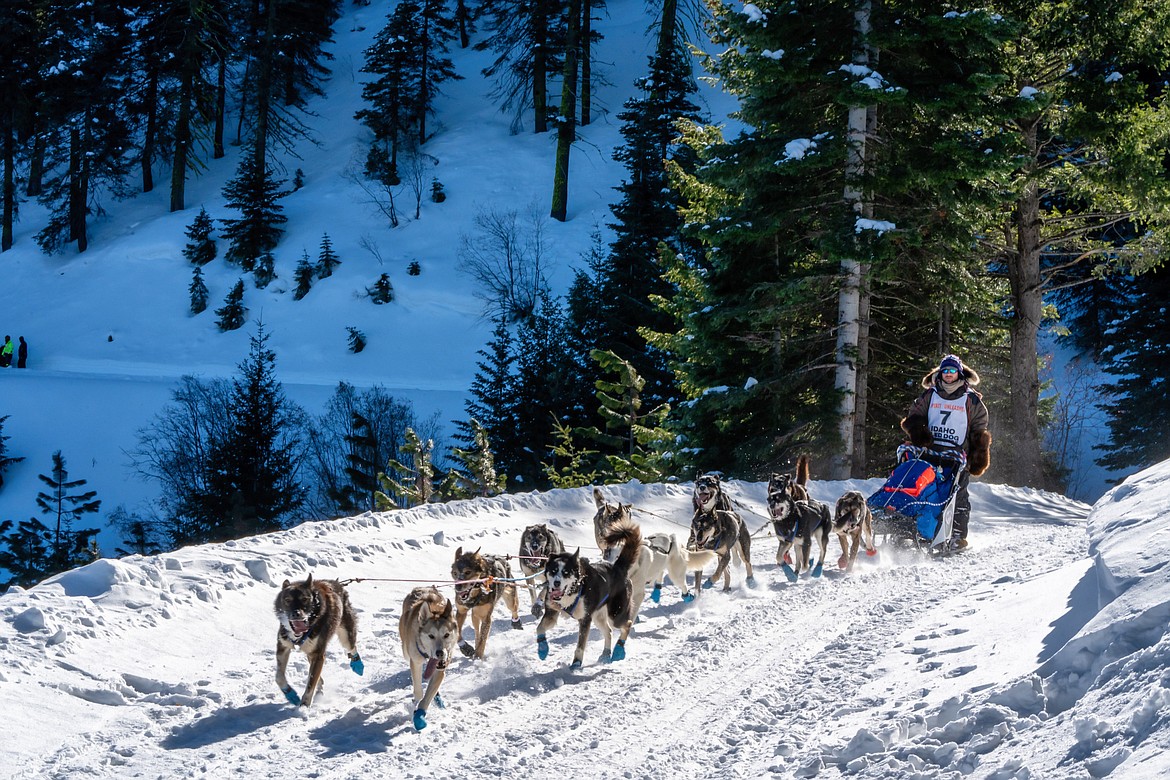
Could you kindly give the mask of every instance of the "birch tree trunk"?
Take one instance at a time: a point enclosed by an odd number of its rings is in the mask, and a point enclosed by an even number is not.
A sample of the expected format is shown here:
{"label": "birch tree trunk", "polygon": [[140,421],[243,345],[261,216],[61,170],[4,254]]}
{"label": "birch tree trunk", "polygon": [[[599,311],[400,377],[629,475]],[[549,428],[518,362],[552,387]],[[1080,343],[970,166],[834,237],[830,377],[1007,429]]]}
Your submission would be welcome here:
{"label": "birch tree trunk", "polygon": [[[858,257],[842,258],[837,330],[835,388],[840,394],[837,420],[840,449],[830,463],[830,479],[838,480],[852,477],[855,458],[855,427],[857,419],[857,398],[861,296],[863,267]],[[848,147],[845,175],[844,199],[852,213],[860,218],[866,212],[859,183],[865,169],[865,151],[868,107],[864,105],[852,105],[848,113]],[[855,43],[852,61],[855,66],[869,67],[870,56],[867,40],[870,30],[871,0],[861,0],[854,11]]]}

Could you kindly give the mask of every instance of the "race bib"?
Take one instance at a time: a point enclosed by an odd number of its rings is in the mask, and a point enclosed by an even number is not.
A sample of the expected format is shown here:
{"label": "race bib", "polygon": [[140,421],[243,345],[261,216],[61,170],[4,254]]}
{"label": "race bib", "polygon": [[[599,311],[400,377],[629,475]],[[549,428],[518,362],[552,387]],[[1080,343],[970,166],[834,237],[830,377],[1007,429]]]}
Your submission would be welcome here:
{"label": "race bib", "polygon": [[959,448],[965,443],[968,426],[967,403],[966,394],[954,400],[943,399],[937,393],[932,393],[928,414],[928,423],[935,445]]}

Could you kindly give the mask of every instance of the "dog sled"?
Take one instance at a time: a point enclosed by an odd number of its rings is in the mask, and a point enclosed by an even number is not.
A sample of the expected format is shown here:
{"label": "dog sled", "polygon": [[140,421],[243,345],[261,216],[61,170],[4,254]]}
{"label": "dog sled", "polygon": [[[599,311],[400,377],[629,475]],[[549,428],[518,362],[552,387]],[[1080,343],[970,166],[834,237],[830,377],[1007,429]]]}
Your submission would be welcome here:
{"label": "dog sled", "polygon": [[891,544],[934,553],[947,553],[951,551],[951,540],[956,499],[960,476],[967,467],[965,453],[961,450],[939,450],[907,444],[898,447],[896,466],[884,485],[867,499],[873,518],[874,535],[885,545]]}

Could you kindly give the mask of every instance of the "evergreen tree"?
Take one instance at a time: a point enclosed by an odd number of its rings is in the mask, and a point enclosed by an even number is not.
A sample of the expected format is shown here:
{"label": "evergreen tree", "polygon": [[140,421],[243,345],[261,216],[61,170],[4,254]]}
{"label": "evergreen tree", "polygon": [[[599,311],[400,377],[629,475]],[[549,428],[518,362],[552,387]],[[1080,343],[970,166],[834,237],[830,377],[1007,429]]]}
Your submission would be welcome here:
{"label": "evergreen tree", "polygon": [[311,289],[314,278],[316,278],[316,270],[310,262],[306,251],[299,262],[294,272],[294,280],[296,284],[293,296],[294,300],[300,300],[304,298]]}
{"label": "evergreen tree", "polygon": [[631,362],[647,383],[644,395],[654,405],[679,398],[665,355],[646,342],[639,329],[667,332],[671,326],[670,318],[652,302],[673,293],[657,261],[660,242],[681,249],[680,191],[670,186],[667,170],[668,163],[688,172],[694,168],[693,156],[687,146],[676,144],[679,120],[700,121],[699,108],[690,100],[696,89],[680,29],[676,0],[667,0],[663,7],[656,55],[650,61],[650,75],[638,80],[639,95],[627,101],[618,117],[623,123],[621,131],[625,143],[614,151],[614,159],[623,163],[629,175],[617,189],[623,198],[612,207],[615,221],[611,226],[615,236],[601,283],[605,292],[597,345]]}
{"label": "evergreen tree", "polygon": [[224,257],[228,262],[240,265],[245,271],[253,271],[262,255],[276,247],[283,232],[279,226],[288,221],[278,200],[288,194],[279,190],[284,181],[275,179],[269,166],[259,163],[253,150],[244,154],[236,177],[225,186],[226,205],[241,212],[241,218],[223,220],[222,236],[230,243]]}
{"label": "evergreen tree", "polygon": [[19,142],[30,135],[34,120],[37,84],[37,44],[35,6],[34,0],[12,0],[0,6],[0,50],[6,53],[0,63],[0,166],[3,170],[3,176],[0,180],[0,253],[12,247],[14,239],[13,227],[18,215],[19,198],[17,186],[17,171]]}
{"label": "evergreen tree", "polygon": [[367,344],[365,333],[353,326],[348,326],[347,329],[348,336],[347,341],[349,351],[355,354],[362,352]]}
{"label": "evergreen tree", "polygon": [[125,104],[129,89],[132,5],[122,0],[79,5],[71,0],[46,0],[39,9],[47,35],[43,38],[41,56],[48,65],[43,81],[45,114],[46,174],[39,200],[50,210],[48,223],[37,235],[36,240],[45,252],[55,252],[74,242],[81,253],[88,248],[87,218],[92,212],[99,192],[106,191],[118,197],[129,193],[124,180],[131,166],[132,133]]}
{"label": "evergreen tree", "polygon": [[122,546],[115,548],[115,553],[120,556],[138,555],[143,556],[158,555],[166,550],[165,541],[166,537],[160,523],[148,520],[134,513],[127,511],[124,506],[119,506],[108,518],[108,525],[116,529],[123,535]]}
{"label": "evergreen tree", "polygon": [[387,273],[382,273],[379,278],[371,287],[367,288],[367,294],[375,304],[382,305],[394,301],[394,289]]}
{"label": "evergreen tree", "polygon": [[416,43],[421,38],[421,8],[415,0],[402,0],[387,18],[387,22],[365,53],[365,63],[361,72],[375,74],[375,79],[362,86],[362,97],[369,106],[358,111],[355,116],[370,129],[374,137],[366,163],[366,172],[370,177],[388,184],[396,184],[399,180],[397,171],[399,143],[417,122],[420,103],[419,89],[423,63]]}
{"label": "evergreen tree", "polygon": [[303,412],[286,398],[276,374],[276,356],[267,346],[268,335],[261,324],[250,341],[249,355],[238,367],[238,375],[232,382],[227,435],[213,442],[207,458],[206,490],[196,497],[194,522],[188,530],[188,542],[219,541],[283,529],[304,502],[305,492],[298,479],[298,472],[304,456],[300,436]]}
{"label": "evergreen tree", "polygon": [[201,207],[193,222],[185,231],[188,241],[183,250],[183,256],[191,263],[198,266],[202,266],[214,259],[217,253],[217,247],[211,237],[214,227],[212,220],[205,209]]}
{"label": "evergreen tree", "polygon": [[10,415],[0,416],[0,487],[3,487],[3,478],[4,472],[16,463],[23,461],[24,457],[12,457],[8,455],[7,440],[11,438],[3,433],[4,424],[8,419]]}
{"label": "evergreen tree", "polygon": [[381,511],[418,506],[430,502],[434,493],[433,482],[435,471],[432,461],[433,441],[423,442],[413,430],[408,428],[405,441],[399,449],[403,460],[390,459],[387,463],[385,472],[377,474],[381,490],[375,494],[377,508]]}
{"label": "evergreen tree", "polygon": [[[505,463],[514,462],[513,445],[518,449],[521,445],[515,435],[515,378],[513,368],[515,357],[512,334],[502,315],[497,321],[491,342],[476,353],[483,359],[476,363],[476,372],[469,387],[469,397],[464,407],[468,417],[484,429],[486,438],[494,443],[496,457]],[[465,433],[462,441],[470,445],[474,442],[474,432],[469,425],[458,425]]]}
{"label": "evergreen tree", "polygon": [[1170,458],[1170,411],[1166,407],[1167,390],[1170,385],[1170,339],[1166,326],[1167,303],[1170,299],[1170,268],[1164,265],[1157,269],[1126,280],[1122,288],[1128,295],[1129,306],[1110,323],[1107,329],[1109,340],[1101,352],[1103,370],[1114,378],[1112,382],[1102,386],[1103,400],[1099,407],[1108,414],[1109,441],[1096,447],[1105,452],[1096,462],[1114,471],[1148,467]]}
{"label": "evergreen tree", "polygon": [[601,479],[602,473],[596,465],[600,450],[593,450],[580,443],[581,435],[570,426],[553,418],[553,429],[555,444],[550,448],[554,459],[552,463],[541,462],[545,474],[553,488],[574,488],[595,484]]}
{"label": "evergreen tree", "polygon": [[469,448],[452,448],[452,455],[459,465],[449,469],[440,488],[440,492],[445,498],[456,499],[493,496],[503,492],[506,486],[506,477],[496,472],[495,459],[486,429],[474,418],[469,421],[471,435]]}
{"label": "evergreen tree", "polygon": [[42,514],[47,515],[52,536],[49,540],[49,564],[52,572],[61,572],[92,561],[97,557],[90,554],[90,543],[100,529],[74,529],[74,523],[79,522],[84,515],[98,512],[102,501],[96,498],[96,491],[72,492],[87,485],[86,479],[70,480],[64,457],[59,449],[52,454],[52,471],[47,475],[38,473],[38,477],[49,489],[36,495],[36,503]]}
{"label": "evergreen tree", "polygon": [[12,521],[7,520],[0,523],[0,568],[5,570],[12,576],[2,584],[6,587],[12,586],[29,587],[55,573],[52,562],[52,547],[53,531],[35,518],[14,525]]}
{"label": "evergreen tree", "polygon": [[265,289],[277,276],[275,269],[275,259],[271,251],[265,251],[260,255],[253,273],[253,278],[255,286],[259,289]]}
{"label": "evergreen tree", "polygon": [[333,248],[331,241],[327,233],[325,233],[322,238],[320,249],[316,265],[316,272],[317,278],[322,279],[331,276],[336,268],[341,262]]}
{"label": "evergreen tree", "polygon": [[427,140],[426,123],[427,116],[434,113],[434,103],[440,93],[439,86],[446,81],[463,79],[455,72],[452,60],[448,57],[449,45],[456,35],[456,22],[448,7],[448,0],[420,0],[419,27],[420,37],[418,42],[420,70],[416,114],[418,118],[418,143],[422,144]]}
{"label": "evergreen tree", "polygon": [[665,402],[644,413],[642,393],[645,383],[629,361],[622,360],[615,353],[595,349],[590,356],[614,378],[598,380],[596,397],[602,403],[598,410],[605,424],[606,432],[595,431],[591,433],[594,438],[612,447],[622,447],[620,454],[606,455],[613,481],[621,482],[636,479],[646,482],[660,482],[671,474],[668,447],[674,438],[663,426],[671,409]]}
{"label": "evergreen tree", "polygon": [[479,50],[490,49],[496,54],[495,60],[481,72],[496,81],[491,96],[501,102],[501,109],[514,113],[513,128],[519,128],[525,111],[531,107],[533,114],[533,132],[546,133],[551,115],[547,84],[550,77],[555,77],[562,72],[565,46],[565,0],[483,0],[480,6],[479,17],[485,19],[485,37],[475,48]]}
{"label": "evergreen tree", "polygon": [[224,332],[240,328],[246,321],[247,308],[243,305],[244,287],[243,279],[239,279],[225,298],[223,306],[216,310],[217,322],[220,331]]}
{"label": "evergreen tree", "polygon": [[352,417],[351,430],[344,436],[346,464],[344,468],[345,482],[330,488],[329,497],[335,502],[340,512],[359,512],[378,508],[379,464],[375,459],[379,457],[379,441],[371,423],[360,411],[351,411]]}
{"label": "evergreen tree", "polygon": [[199,314],[206,310],[208,301],[209,292],[203,278],[202,269],[198,266],[194,266],[193,271],[192,280],[189,286],[190,306],[190,310],[192,314]]}

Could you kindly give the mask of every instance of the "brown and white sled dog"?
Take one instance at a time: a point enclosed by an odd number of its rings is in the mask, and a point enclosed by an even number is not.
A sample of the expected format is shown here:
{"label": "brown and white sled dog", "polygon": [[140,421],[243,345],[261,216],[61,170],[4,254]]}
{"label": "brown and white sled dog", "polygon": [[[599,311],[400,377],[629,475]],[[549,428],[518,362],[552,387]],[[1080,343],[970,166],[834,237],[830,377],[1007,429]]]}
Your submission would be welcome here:
{"label": "brown and white sled dog", "polygon": [[451,573],[454,582],[458,636],[461,640],[463,627],[470,611],[476,641],[474,648],[464,640],[458,646],[464,655],[482,659],[491,629],[492,616],[496,604],[502,597],[511,614],[512,628],[521,629],[518,611],[518,597],[511,570],[505,557],[481,554],[479,550],[465,553],[460,546],[456,551]]}
{"label": "brown and white sled dog", "polygon": [[[399,633],[403,654],[410,668],[413,690],[413,721],[417,731],[426,727],[426,713],[433,701],[443,706],[439,691],[458,638],[458,631],[452,602],[441,594],[434,586],[415,588],[405,597],[399,623]],[[424,694],[422,685],[424,681],[429,683]]]}
{"label": "brown and white sled dog", "polygon": [[[518,559],[520,568],[524,575],[526,584],[532,600],[532,614],[537,617],[541,616],[544,610],[544,599],[547,588],[543,576],[545,562],[550,555],[564,552],[564,544],[558,535],[545,524],[527,526],[521,536]],[[536,585],[540,585],[539,592]]]}
{"label": "brown and white sled dog", "polygon": [[[352,608],[345,588],[336,580],[314,580],[311,574],[305,580],[296,582],[285,580],[275,600],[274,611],[280,623],[277,636],[276,659],[276,683],[291,704],[310,707],[323,685],[322,674],[328,642],[335,636],[346,651],[353,671],[361,675],[365,669],[356,648],[356,614]],[[309,678],[303,695],[299,696],[287,682],[286,671],[290,653],[296,647],[309,658]]]}
{"label": "brown and white sled dog", "polygon": [[[768,506],[774,531],[779,540],[776,561],[790,581],[794,582],[803,571],[810,569],[813,576],[820,576],[826,554],[829,536],[832,529],[832,516],[827,505],[812,499],[797,501],[786,491],[776,491],[768,494]],[[818,562],[814,567],[811,560],[811,543],[815,538],[818,542],[821,554]],[[785,559],[790,551],[792,559],[791,567]]]}
{"label": "brown and white sled dog", "polygon": [[609,532],[621,522],[632,522],[632,505],[607,502],[599,489],[594,486],[593,495],[597,509],[593,519],[594,528],[597,545],[604,558],[609,549],[605,540]]}
{"label": "brown and white sled dog", "polygon": [[770,478],[767,490],[769,496],[776,492],[785,492],[797,501],[806,501],[810,498],[807,488],[810,474],[809,457],[803,454],[798,457],[795,472],[791,474],[785,473],[773,472]]}
{"label": "brown and white sled dog", "polygon": [[[630,570],[641,550],[641,531],[632,521],[620,521],[602,540],[609,547],[621,544],[623,548],[613,563],[604,561],[593,563],[580,556],[580,550],[550,556],[544,568],[548,586],[548,606],[537,628],[537,655],[542,660],[548,657],[547,631],[555,624],[562,613],[578,621],[579,633],[571,669],[580,669],[591,627],[595,622],[604,637],[605,646],[600,660],[617,662],[625,657],[625,644],[632,626]],[[613,644],[614,629],[621,635]]]}
{"label": "brown and white sled dog", "polygon": [[717,582],[721,575],[724,579],[724,591],[730,590],[730,574],[729,565],[734,557],[743,562],[747,573],[746,582],[749,586],[755,583],[750,556],[751,537],[744,522],[737,513],[730,509],[719,509],[719,505],[731,507],[730,498],[723,492],[720,478],[712,473],[697,478],[692,501],[696,508],[691,523],[690,535],[686,546],[696,563],[698,559],[695,553],[706,551],[715,553],[718,563],[709,581],[701,586],[702,569],[692,569],[695,573],[696,594],[700,587],[708,587]]}
{"label": "brown and white sled dog", "polygon": [[833,531],[837,536],[841,545],[842,555],[838,562],[838,567],[851,572],[859,549],[863,541],[868,555],[875,554],[872,514],[864,495],[858,491],[852,490],[842,495],[836,503],[832,527]]}

